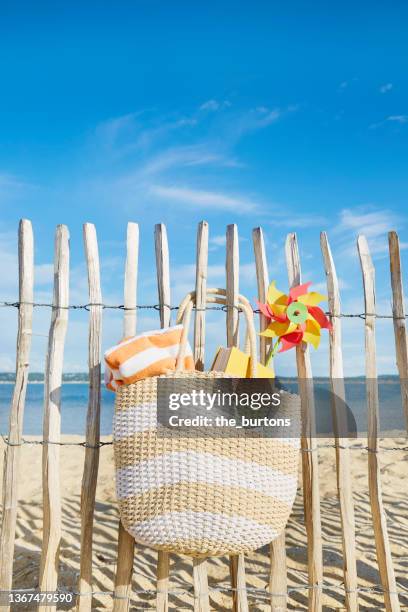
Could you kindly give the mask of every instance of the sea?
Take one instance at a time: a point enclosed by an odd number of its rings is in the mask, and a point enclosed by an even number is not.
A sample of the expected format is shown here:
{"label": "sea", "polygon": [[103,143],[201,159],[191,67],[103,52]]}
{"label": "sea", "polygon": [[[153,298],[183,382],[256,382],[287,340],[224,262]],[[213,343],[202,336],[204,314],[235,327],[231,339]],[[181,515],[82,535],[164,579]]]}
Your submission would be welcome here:
{"label": "sea", "polygon": [[[378,383],[380,424],[379,437],[406,437],[406,429],[401,398],[401,384],[398,376],[381,377],[373,383],[373,388]],[[61,401],[61,434],[75,434],[84,435],[85,431],[89,389],[88,382],[71,380],[62,384]],[[365,377],[345,379],[347,411],[354,424],[350,430],[355,430],[356,437],[364,437],[367,431],[367,402]],[[44,395],[44,386],[42,382],[37,381],[28,383],[24,416],[23,435],[42,435]],[[326,378],[314,379],[314,397],[316,409],[316,421],[318,430],[322,436],[332,434],[332,423],[330,381]],[[101,393],[101,435],[110,435],[112,431],[112,424],[115,394],[102,386]],[[4,381],[0,382],[0,434],[7,436],[10,405],[14,386],[13,382]],[[297,379],[288,378],[279,380],[282,387],[292,392],[297,392]]]}
{"label": "sea", "polygon": [[[89,387],[87,383],[79,382],[70,382],[62,385],[61,396],[61,433],[66,434],[85,434]],[[43,383],[28,383],[24,416],[23,435],[42,435],[43,422],[44,388]],[[112,422],[115,394],[103,387],[101,391],[101,435],[110,435],[112,431]],[[0,383],[0,432],[5,435],[8,430],[8,416],[14,385],[10,383]]]}

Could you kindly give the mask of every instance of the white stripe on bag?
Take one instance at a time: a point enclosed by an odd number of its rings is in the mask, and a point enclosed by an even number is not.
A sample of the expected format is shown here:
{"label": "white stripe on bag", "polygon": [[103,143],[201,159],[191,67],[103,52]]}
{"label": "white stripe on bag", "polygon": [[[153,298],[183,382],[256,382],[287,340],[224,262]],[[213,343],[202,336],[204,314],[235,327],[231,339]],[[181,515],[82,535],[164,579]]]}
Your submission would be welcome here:
{"label": "white stripe on bag", "polygon": [[119,469],[116,474],[117,498],[122,499],[152,490],[161,486],[176,484],[182,482],[193,482],[236,487],[257,491],[288,504],[292,504],[296,494],[297,484],[297,476],[284,474],[278,470],[251,462],[192,451],[185,451],[163,454],[149,460],[142,461],[138,464]]}

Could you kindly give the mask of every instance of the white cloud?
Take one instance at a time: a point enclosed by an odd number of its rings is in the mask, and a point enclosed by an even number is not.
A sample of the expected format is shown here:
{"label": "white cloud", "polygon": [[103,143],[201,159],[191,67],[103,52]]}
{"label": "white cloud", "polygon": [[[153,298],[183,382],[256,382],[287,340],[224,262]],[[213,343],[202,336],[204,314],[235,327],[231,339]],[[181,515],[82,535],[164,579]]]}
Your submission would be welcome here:
{"label": "white cloud", "polygon": [[393,88],[393,84],[391,83],[387,83],[385,84],[384,84],[380,87],[379,92],[383,94],[388,92]]}
{"label": "white cloud", "polygon": [[264,106],[256,107],[247,111],[234,113],[229,117],[229,121],[224,123],[221,132],[221,136],[224,142],[229,143],[230,147],[237,143],[243,137],[249,134],[266,128],[281,119],[288,114],[298,110],[297,105],[292,105],[283,109],[279,108],[270,109]]}
{"label": "white cloud", "polygon": [[36,266],[35,265],[34,277],[36,285],[44,285],[53,283],[54,271],[54,264],[41,264]]}
{"label": "white cloud", "polygon": [[217,235],[210,237],[209,242],[210,246],[212,246],[216,248],[221,247],[226,245],[226,235],[224,234],[220,234],[222,235]]}
{"label": "white cloud", "polygon": [[149,188],[151,194],[160,198],[174,201],[183,205],[189,205],[193,208],[201,208],[230,211],[237,213],[247,213],[257,211],[257,205],[252,201],[239,197],[231,196],[224,193],[193,189],[188,187],[153,185]]}
{"label": "white cloud", "polygon": [[134,130],[136,123],[136,119],[141,115],[140,111],[139,113],[130,113],[120,116],[111,118],[101,122],[96,126],[95,131],[99,142],[101,141],[105,146],[113,145],[120,135],[125,131]]}
{"label": "white cloud", "polygon": [[139,177],[144,177],[161,173],[177,167],[191,167],[226,162],[225,158],[220,153],[215,153],[203,145],[191,145],[187,146],[172,147],[151,157],[140,169],[137,173]]}
{"label": "white cloud", "polygon": [[399,217],[390,211],[384,210],[369,210],[363,207],[359,207],[355,209],[343,209],[340,214],[340,223],[339,230],[352,230],[357,233],[366,235],[367,238],[374,237],[387,233],[392,228],[395,223],[399,223]]}
{"label": "white cloud", "polygon": [[219,109],[220,107],[220,103],[217,101],[213,99],[211,99],[207,101],[200,106],[200,110],[208,110],[215,111]]}
{"label": "white cloud", "polygon": [[[320,292],[324,294],[327,292],[327,283],[325,282],[319,282],[317,283],[313,283],[312,286],[312,290]],[[338,285],[340,290],[346,290],[350,288],[350,285],[344,279],[340,278],[338,278]],[[312,278],[312,274],[304,274],[304,277],[308,279]]]}
{"label": "white cloud", "polygon": [[221,101],[221,102],[214,99],[210,99],[205,102],[199,107],[199,110],[204,111],[217,111],[223,108],[227,108],[231,106],[231,103],[227,100]]}
{"label": "white cloud", "polygon": [[240,277],[244,284],[253,283],[256,278],[256,273],[255,262],[251,262],[251,263],[240,264]]}
{"label": "white cloud", "polygon": [[387,121],[395,122],[400,123],[407,123],[408,121],[408,115],[392,115],[387,117]]}
{"label": "white cloud", "polygon": [[96,128],[94,134],[97,147],[103,150],[104,154],[108,153],[114,158],[120,158],[126,156],[138,154],[151,148],[168,137],[172,133],[190,127],[194,127],[198,120],[194,117],[172,116],[157,117],[146,111],[140,111],[109,119],[100,123]]}
{"label": "white cloud", "polygon": [[408,115],[400,114],[402,115],[391,115],[387,117],[383,120],[373,124],[369,125],[370,130],[371,129],[375,129],[385,125],[388,122],[400,124],[404,124],[408,122]]}
{"label": "white cloud", "polygon": [[[177,202],[185,208],[189,204],[192,212],[199,207],[216,211],[231,211],[244,214],[258,210],[257,204],[249,196],[212,189],[211,183],[204,181],[209,173],[199,175],[198,171],[203,167],[222,169],[227,168],[240,168],[244,165],[234,156],[234,148],[243,136],[266,127],[280,119],[282,115],[295,111],[296,107],[292,106],[282,109],[260,106],[252,109],[239,109],[221,114],[211,113],[204,117],[197,110],[189,116],[181,117],[175,113],[171,115],[159,116],[151,110],[127,114],[104,122],[97,127],[92,141],[88,145],[96,154],[90,157],[87,149],[87,159],[92,158],[96,172],[81,180],[76,187],[75,199],[94,199],[106,207],[120,202],[123,210],[133,209],[135,201],[146,209],[154,207],[163,200]],[[217,110],[229,107],[230,102],[211,99],[202,104],[201,110]],[[194,129],[195,124],[206,121],[206,131]],[[189,187],[200,179],[200,189]]]}
{"label": "white cloud", "polygon": [[[387,235],[389,231],[397,229],[402,226],[402,219],[397,215],[391,211],[383,209],[379,210],[372,207],[363,207],[352,209],[343,209],[340,213],[340,219],[338,224],[333,233],[339,235],[343,254],[355,254],[356,250],[355,242],[357,235],[365,235],[369,243],[370,251],[373,256],[377,256],[382,255],[388,252],[388,242]],[[408,246],[404,242],[399,246],[403,249]]]}
{"label": "white cloud", "polygon": [[2,232],[0,235],[0,259],[1,263],[0,290],[1,299],[5,300],[16,299],[18,295],[18,278],[17,237],[17,232]]}
{"label": "white cloud", "polygon": [[284,111],[278,108],[270,110],[264,107],[258,108],[254,110],[248,118],[248,125],[256,129],[262,128],[267,126],[275,122],[282,117]]}
{"label": "white cloud", "polygon": [[172,132],[176,131],[182,128],[193,127],[197,124],[197,120],[194,118],[183,117],[174,120],[162,121],[157,125],[149,127],[143,129],[133,143],[132,142],[131,150],[143,148],[147,149],[162,139],[168,136]]}

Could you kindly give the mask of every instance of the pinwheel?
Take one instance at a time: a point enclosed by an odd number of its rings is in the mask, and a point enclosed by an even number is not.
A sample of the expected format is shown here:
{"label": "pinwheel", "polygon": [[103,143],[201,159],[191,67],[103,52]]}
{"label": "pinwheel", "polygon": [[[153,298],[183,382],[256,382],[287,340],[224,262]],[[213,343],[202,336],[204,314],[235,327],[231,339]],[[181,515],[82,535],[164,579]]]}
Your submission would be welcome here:
{"label": "pinwheel", "polygon": [[258,302],[259,309],[268,321],[268,326],[260,335],[269,338],[276,338],[276,342],[272,346],[268,361],[277,352],[284,352],[299,345],[303,342],[310,343],[316,350],[321,342],[321,328],[331,330],[332,326],[322,309],[317,305],[322,301],[328,299],[323,295],[317,292],[309,292],[310,282],[293,287],[287,295],[276,288],[274,280],[268,288],[267,301],[264,305]]}

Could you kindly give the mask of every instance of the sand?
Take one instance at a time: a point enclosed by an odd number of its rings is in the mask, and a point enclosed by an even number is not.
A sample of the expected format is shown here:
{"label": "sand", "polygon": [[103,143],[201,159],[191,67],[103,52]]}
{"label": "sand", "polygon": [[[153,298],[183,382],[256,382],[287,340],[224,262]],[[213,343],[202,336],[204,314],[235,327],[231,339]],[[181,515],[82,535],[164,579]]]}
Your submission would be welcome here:
{"label": "sand", "polygon": [[[19,485],[20,499],[15,553],[14,588],[37,588],[42,531],[41,470],[41,446],[37,444],[22,446]],[[388,518],[389,533],[402,610],[408,610],[408,503],[407,494],[408,454],[405,440],[389,439],[382,441],[382,446],[389,449],[381,455],[383,496]],[[95,520],[93,561],[94,567],[94,585],[93,610],[112,610],[112,592],[116,561],[118,515],[114,492],[112,446],[103,446],[100,452],[100,463]],[[324,610],[344,610],[344,594],[342,586],[342,559],[339,512],[336,491],[334,453],[333,448],[323,448],[319,450],[324,560]],[[79,565],[80,495],[84,450],[81,446],[61,446],[61,469],[63,524],[59,578],[59,587],[76,590]],[[360,595],[360,610],[384,610],[382,595],[370,591],[380,584],[377,568],[372,526],[369,508],[367,473],[367,453],[362,450],[352,450],[352,463],[357,529],[359,587],[368,589]],[[289,588],[298,590],[292,591],[288,600],[288,608],[292,610],[307,610],[307,590],[300,588],[307,583],[306,562],[307,555],[301,492],[300,488],[286,531]],[[157,556],[155,551],[136,547],[132,610],[155,609],[155,567]],[[246,569],[250,611],[268,610],[268,546],[246,557]],[[193,610],[191,558],[174,556],[171,560],[170,610]],[[212,590],[211,609],[219,612],[232,609],[229,588],[229,571],[226,559],[221,558],[208,561],[209,583]],[[63,436],[64,442],[80,442],[80,436]]]}

